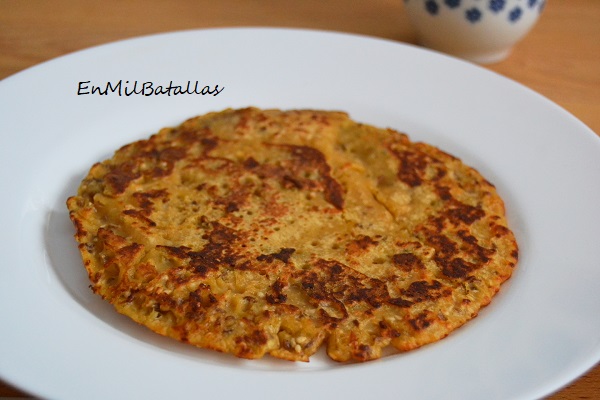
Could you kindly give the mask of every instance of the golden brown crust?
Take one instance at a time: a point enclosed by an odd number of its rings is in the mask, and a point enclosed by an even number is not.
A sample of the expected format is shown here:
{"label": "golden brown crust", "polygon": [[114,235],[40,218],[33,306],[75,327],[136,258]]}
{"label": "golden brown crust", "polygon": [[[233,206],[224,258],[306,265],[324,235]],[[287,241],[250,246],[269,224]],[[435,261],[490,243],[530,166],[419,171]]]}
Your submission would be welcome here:
{"label": "golden brown crust", "polygon": [[150,138],[124,146],[109,160],[94,165],[74,196],[67,201],[83,260],[95,292],[114,305],[117,310],[154,331],[194,345],[249,358],[259,358],[266,354],[283,359],[306,361],[324,343],[330,357],[339,361],[378,359],[387,345],[404,352],[440,339],[476,315],[479,309],[488,304],[516,265],[518,252],[514,236],[507,226],[503,203],[491,184],[459,160],[427,144],[410,142],[405,134],[353,122],[345,113],[308,110],[279,111],[250,108],[213,113],[190,119],[178,127],[164,129]]}

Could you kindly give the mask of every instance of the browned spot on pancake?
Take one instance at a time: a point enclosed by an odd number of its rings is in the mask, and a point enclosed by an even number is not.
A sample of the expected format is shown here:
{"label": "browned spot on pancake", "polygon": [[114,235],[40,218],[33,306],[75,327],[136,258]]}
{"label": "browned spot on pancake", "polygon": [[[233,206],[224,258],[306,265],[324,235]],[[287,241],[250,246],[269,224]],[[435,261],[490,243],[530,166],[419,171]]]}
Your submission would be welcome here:
{"label": "browned spot on pancake", "polygon": [[355,240],[349,243],[346,247],[347,253],[355,255],[367,252],[371,247],[378,245],[378,241],[366,235],[361,235]]}
{"label": "browned spot on pancake", "polygon": [[409,319],[410,326],[411,325],[414,330],[419,331],[427,328],[431,325],[432,321],[430,320],[427,312],[424,312],[420,314],[415,318],[411,319]]}
{"label": "browned spot on pancake", "polygon": [[212,231],[207,234],[202,238],[209,240],[210,243],[221,244],[230,244],[234,241],[238,239],[238,235],[235,230],[227,227],[217,222],[211,221]]}
{"label": "browned spot on pancake", "polygon": [[477,257],[480,263],[487,263],[495,252],[495,250],[486,248],[479,245],[477,239],[466,230],[459,230],[457,233],[459,237],[463,240],[462,247],[464,252],[468,254],[473,255]]}
{"label": "browned spot on pancake", "polygon": [[171,256],[181,260],[188,258],[188,254],[187,253],[191,250],[189,247],[181,246],[177,247],[169,246],[158,245],[157,248],[161,248],[166,250]]}
{"label": "browned spot on pancake", "polygon": [[296,250],[292,248],[281,248],[280,252],[275,253],[259,255],[256,259],[259,261],[265,261],[269,263],[276,259],[281,261],[287,264],[291,256]]}
{"label": "browned spot on pancake", "polygon": [[[436,184],[435,188],[438,195],[442,200],[447,201],[451,200],[453,198],[451,194],[450,190],[447,186],[437,185]],[[442,171],[444,170],[439,170]]]}
{"label": "browned spot on pancake", "polygon": [[75,237],[83,239],[87,235],[87,231],[85,229],[81,220],[75,217],[75,216],[71,211],[69,215],[69,216],[76,230],[76,232]]}
{"label": "browned spot on pancake", "polygon": [[407,308],[411,307],[414,303],[411,301],[407,300],[403,298],[389,298],[387,302],[396,306],[403,308]]}
{"label": "browned spot on pancake", "polygon": [[217,138],[211,137],[204,137],[200,139],[201,144],[205,147],[203,152],[205,156],[207,154],[218,146],[219,141]]}
{"label": "browned spot on pancake", "polygon": [[122,212],[125,215],[132,217],[138,220],[151,227],[155,227],[156,223],[149,218],[145,216],[146,213],[142,210],[143,211],[138,210],[129,209]]}
{"label": "browned spot on pancake", "polygon": [[344,203],[343,195],[343,191],[341,185],[337,181],[332,178],[326,179],[326,184],[325,197],[327,201],[339,210],[343,209]]}
{"label": "browned spot on pancake", "polygon": [[319,173],[320,179],[323,183],[323,188],[325,199],[336,208],[341,210],[344,204],[343,197],[343,190],[341,185],[334,179],[330,175],[331,169],[324,156],[319,150],[308,146],[296,146],[288,145],[287,147],[292,155],[297,159],[297,162],[293,163],[291,167],[295,175],[285,175],[288,181],[293,180],[295,186],[301,188],[305,186],[306,178],[301,177],[303,172],[308,172],[315,171]]}
{"label": "browned spot on pancake", "polygon": [[363,344],[361,344],[357,346],[357,348],[353,352],[354,357],[358,359],[363,359],[367,360],[372,358],[372,354],[373,350],[371,346]]}
{"label": "browned spot on pancake", "polygon": [[97,236],[102,244],[103,248],[109,255],[115,251],[130,244],[123,236],[114,233],[111,229],[103,227],[99,227],[97,232]]}
{"label": "browned spot on pancake", "polygon": [[282,179],[282,183],[285,188],[290,188],[303,189],[303,183],[299,180],[289,175],[284,175]]}
{"label": "browned spot on pancake", "polygon": [[137,243],[133,243],[118,250],[117,255],[124,264],[127,264],[142,250],[143,246]]}
{"label": "browned spot on pancake", "polygon": [[314,262],[313,268],[301,272],[299,277],[303,287],[309,296],[319,300],[330,300],[344,304],[348,304],[356,302],[364,302],[376,308],[380,307],[383,303],[389,301],[389,294],[386,286],[384,282],[367,276],[338,262],[319,259]]}
{"label": "browned spot on pancake", "polygon": [[154,152],[150,153],[159,160],[164,161],[174,162],[182,159],[186,157],[187,152],[185,148],[181,147],[168,147],[156,153]]}
{"label": "browned spot on pancake", "polygon": [[[214,205],[222,207],[228,215],[243,209],[253,194],[255,187],[250,184],[236,184],[231,187],[221,187],[214,185],[204,185],[198,189],[208,191]],[[223,168],[230,168],[232,172],[230,174],[235,175],[235,166],[231,164],[227,163],[227,166],[223,166]]]}
{"label": "browned spot on pancake", "polygon": [[132,195],[136,200],[142,210],[143,214],[147,216],[151,214],[154,209],[154,200],[160,199],[164,202],[168,201],[168,192],[165,188],[160,190],[153,190],[145,192],[137,192]]}
{"label": "browned spot on pancake", "polygon": [[456,224],[464,223],[469,225],[478,220],[482,218],[485,214],[481,207],[477,207],[458,202],[452,202],[454,203],[451,208],[447,211],[446,215],[450,221]]}
{"label": "browned spot on pancake", "polygon": [[492,223],[490,228],[491,232],[492,235],[497,238],[501,238],[502,237],[510,234],[511,233],[509,229],[505,226],[494,223]]}
{"label": "browned spot on pancake", "polygon": [[448,258],[453,257],[457,253],[458,249],[456,243],[444,235],[430,232],[425,231],[427,232],[426,242],[436,250],[436,258]]}
{"label": "browned spot on pancake", "polygon": [[[174,167],[174,163],[179,160],[184,158],[187,154],[185,149],[180,147],[168,147],[161,150],[153,149],[148,145],[147,151],[142,147],[142,151],[138,154],[129,160],[119,164],[113,165],[105,178],[107,182],[112,188],[115,194],[121,194],[126,190],[130,183],[144,175],[149,177],[158,178],[170,175]],[[127,151],[134,148],[134,145],[124,146],[123,150]]]}
{"label": "browned spot on pancake", "polygon": [[248,170],[251,170],[259,166],[260,165],[254,158],[250,157],[246,159],[243,164],[244,168]]}
{"label": "browned spot on pancake", "polygon": [[412,187],[420,186],[423,181],[423,176],[428,164],[427,157],[420,153],[415,151],[399,150],[392,150],[392,154],[394,154],[399,162],[399,167],[397,173],[398,178],[403,182]]}
{"label": "browned spot on pancake", "polygon": [[[184,304],[186,317],[190,320],[201,320],[207,311],[209,309],[213,306],[218,303],[218,299],[213,294],[209,285],[204,284],[200,284],[196,290],[190,292],[187,300]],[[177,304],[173,304],[172,307],[175,308]]]}
{"label": "browned spot on pancake", "polygon": [[271,293],[266,294],[266,299],[268,303],[275,304],[279,304],[284,303],[287,299],[287,295],[282,292],[285,288],[285,284],[279,279],[271,286]]}
{"label": "browned spot on pancake", "polygon": [[196,250],[183,246],[176,247],[170,246],[157,246],[166,250],[171,256],[181,260],[187,261],[189,266],[193,271],[201,276],[205,276],[212,271],[216,271],[222,268],[235,268],[237,263],[242,261],[241,256],[235,247],[235,242],[238,238],[234,230],[213,221],[212,225],[213,229],[203,237],[208,241],[201,249]]}
{"label": "browned spot on pancake", "polygon": [[[264,331],[257,329],[253,331],[249,335],[245,335],[242,337],[236,338],[236,343],[242,345],[251,347],[254,346],[259,346],[264,344],[268,341],[268,337]],[[246,353],[242,352],[242,356]]]}
{"label": "browned spot on pancake", "polygon": [[131,182],[141,177],[141,173],[136,170],[136,164],[133,162],[125,162],[114,167],[106,174],[105,179],[107,183],[111,186],[116,195],[124,192]]}
{"label": "browned spot on pancake", "polygon": [[411,253],[399,253],[401,254],[396,254],[392,256],[392,260],[395,266],[406,272],[412,272],[410,271],[421,270],[425,268],[420,258],[415,255]]}
{"label": "browned spot on pancake", "polygon": [[476,265],[468,262],[461,258],[436,258],[436,262],[440,265],[442,269],[442,273],[448,277],[455,278],[467,278],[471,272],[472,272],[476,269]]}
{"label": "browned spot on pancake", "polygon": [[184,125],[177,128],[172,131],[173,136],[183,142],[184,146],[188,147],[199,141],[203,138],[212,136],[211,130],[207,127],[196,127],[192,128]]}
{"label": "browned spot on pancake", "polygon": [[229,213],[231,213],[239,210],[239,206],[234,202],[228,202],[226,207],[226,211]]}
{"label": "browned spot on pancake", "polygon": [[[179,147],[169,147],[162,150],[151,150],[141,154],[142,163],[149,165],[144,167],[149,172],[144,172],[151,177],[158,178],[170,175],[173,170],[175,162],[186,157],[186,149]],[[152,164],[152,168],[148,167]]]}
{"label": "browned spot on pancake", "polygon": [[433,282],[421,281],[416,281],[410,284],[408,288],[402,291],[402,295],[403,295],[409,298],[414,302],[432,301],[437,299],[443,296],[449,295],[451,292],[449,288],[444,289],[441,283],[436,280],[431,281]]}
{"label": "browned spot on pancake", "polygon": [[[467,278],[469,274],[479,267],[478,265],[468,262],[462,258],[458,257],[461,253],[459,249],[458,243],[452,240],[448,237],[444,235],[428,232],[427,231],[426,242],[435,249],[434,259],[440,268],[443,274],[451,278]],[[485,252],[483,248],[480,251],[483,256],[485,256]],[[471,244],[471,249],[478,245]],[[464,241],[464,245],[468,245],[468,243]]]}

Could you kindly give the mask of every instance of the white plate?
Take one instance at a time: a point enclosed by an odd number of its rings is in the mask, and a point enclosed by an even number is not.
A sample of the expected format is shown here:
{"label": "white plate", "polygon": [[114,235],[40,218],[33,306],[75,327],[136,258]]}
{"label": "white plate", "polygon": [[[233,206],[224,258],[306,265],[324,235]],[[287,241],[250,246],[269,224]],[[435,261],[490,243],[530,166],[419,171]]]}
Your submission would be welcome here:
{"label": "white plate", "polygon": [[[383,40],[333,33],[278,29],[218,29],[151,36],[97,47],[44,63],[0,82],[0,177],[3,193],[0,199],[2,263],[0,269],[0,378],[41,397],[68,399],[190,398],[303,399],[318,397],[361,399],[369,398],[520,399],[537,398],[555,391],[592,367],[600,357],[600,140],[585,126],[556,105],[520,85],[471,64],[417,48]],[[521,260],[513,277],[480,316],[442,341],[408,353],[360,365],[336,365],[320,353],[308,364],[272,360],[246,361],[180,344],[152,333],[121,316],[91,292],[72,236],[73,232],[64,203],[92,163],[110,156],[119,146],[206,111],[253,105],[261,107],[338,109],[348,111],[355,120],[406,131],[413,139],[431,142],[476,167],[497,186],[506,201],[509,219],[520,243]],[[225,89],[216,96],[189,95],[167,96],[78,95],[79,81],[99,85],[120,80],[160,84],[193,82]]]}

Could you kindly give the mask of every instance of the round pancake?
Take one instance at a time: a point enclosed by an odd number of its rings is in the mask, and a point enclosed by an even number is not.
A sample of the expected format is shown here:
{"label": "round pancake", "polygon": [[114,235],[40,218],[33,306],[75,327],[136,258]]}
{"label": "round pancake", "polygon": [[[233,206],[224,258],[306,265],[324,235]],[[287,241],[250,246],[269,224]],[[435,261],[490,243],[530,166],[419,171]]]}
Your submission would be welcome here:
{"label": "round pancake", "polygon": [[287,360],[306,361],[323,344],[331,358],[338,361],[365,361],[379,358],[387,346],[404,352],[441,339],[473,317],[488,303],[516,267],[518,246],[505,218],[504,204],[491,183],[458,159],[430,145],[411,142],[405,134],[355,122],[342,112],[307,110],[280,111],[250,108],[205,114],[118,149],[111,159],[95,164],[67,205],[76,230],[75,236],[94,292],[115,306],[116,310],[158,333],[200,347],[253,359],[268,355]]}

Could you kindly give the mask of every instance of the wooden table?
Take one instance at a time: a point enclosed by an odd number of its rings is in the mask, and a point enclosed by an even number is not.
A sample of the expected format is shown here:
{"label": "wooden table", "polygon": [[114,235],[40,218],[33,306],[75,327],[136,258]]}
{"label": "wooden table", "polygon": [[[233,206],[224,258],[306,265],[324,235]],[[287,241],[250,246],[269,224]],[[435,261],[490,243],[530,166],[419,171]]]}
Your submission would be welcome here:
{"label": "wooden table", "polygon": [[[327,0],[265,0],[259,1],[228,0],[218,2],[191,0],[168,2],[157,0],[107,0],[100,2],[84,0],[0,0],[0,79],[52,58],[95,45],[146,34],[197,28],[239,26],[277,26],[311,28],[363,34],[411,43],[416,43],[416,37],[404,12],[402,0]],[[548,0],[544,14],[532,31],[515,49],[507,60],[486,67],[519,82],[544,95],[570,112],[600,135],[600,0]],[[600,364],[569,386],[551,396],[550,399],[600,399]],[[25,393],[10,387],[0,381],[0,397],[27,397]]]}

